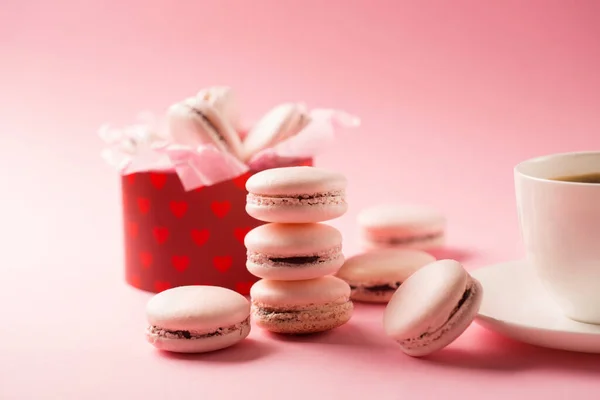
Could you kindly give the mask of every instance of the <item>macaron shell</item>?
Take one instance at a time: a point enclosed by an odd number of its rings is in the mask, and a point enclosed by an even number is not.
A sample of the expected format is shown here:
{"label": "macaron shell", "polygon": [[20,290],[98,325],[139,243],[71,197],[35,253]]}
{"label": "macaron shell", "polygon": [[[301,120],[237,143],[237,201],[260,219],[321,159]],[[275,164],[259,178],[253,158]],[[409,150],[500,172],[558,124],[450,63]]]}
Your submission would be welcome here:
{"label": "macaron shell", "polygon": [[201,331],[209,331],[237,324],[245,320],[250,314],[250,303],[245,297],[232,290],[220,287],[219,286],[185,286],[169,289],[153,296],[147,304],[146,311],[148,323],[168,330]]}
{"label": "macaron shell", "polygon": [[459,302],[465,292],[469,276],[460,263],[452,260],[440,260],[422,267],[407,279],[403,283],[390,300],[384,313],[384,328],[387,335],[399,340],[417,337],[426,332],[439,327],[446,323],[448,318]]}
{"label": "macaron shell", "polygon": [[374,250],[364,253],[356,255],[347,259],[336,275],[351,285],[366,285],[364,286],[386,284],[392,282],[402,282],[423,266],[436,261],[435,257],[425,252],[416,250],[392,249],[384,249],[380,250]]}
{"label": "macaron shell", "polygon": [[305,307],[311,305],[328,304],[332,303],[341,304],[347,302],[350,296],[350,288],[348,284],[342,280],[332,276],[325,276],[323,277],[309,280],[295,281],[282,281],[268,280],[264,279],[257,282],[251,287],[250,294],[253,304],[265,305],[275,309],[282,309],[289,310]]}
{"label": "macaron shell", "polygon": [[316,223],[312,224],[296,224],[272,223],[259,226],[248,232],[244,240],[246,248],[250,251],[264,253],[270,256],[291,256],[312,255],[318,252],[336,247],[342,245],[342,235],[337,229],[329,225]]}
{"label": "macaron shell", "polygon": [[345,190],[347,184],[347,180],[342,174],[325,169],[315,167],[303,166],[275,168],[262,171],[250,177],[246,183],[246,189],[250,193],[269,196],[298,195],[312,195],[316,193],[320,193]]}
{"label": "macaron shell", "polygon": [[305,310],[300,313],[296,312],[270,312],[266,314],[260,312],[260,308],[253,306],[253,319],[258,327],[262,328],[274,333],[299,335],[316,333],[330,330],[341,326],[348,322],[351,318],[353,313],[353,305],[350,300],[340,304],[324,305],[318,306],[311,310]]}
{"label": "macaron shell", "polygon": [[245,151],[249,154],[254,154],[268,147],[271,147],[284,140],[296,134],[308,124],[309,120],[305,106],[297,103],[286,103],[275,107],[265,114],[254,126],[248,133],[243,143]]}
{"label": "macaron shell", "polygon": [[432,231],[444,229],[446,223],[445,218],[440,212],[430,207],[421,205],[381,204],[363,210],[358,214],[357,219],[358,225],[365,228],[379,229],[383,231],[388,228],[393,231],[399,228],[405,228],[408,232],[415,231],[425,230]]}
{"label": "macaron shell", "polygon": [[346,202],[339,202],[335,200],[328,203],[320,205],[310,204],[305,205],[301,204],[290,205],[289,203],[279,204],[266,204],[264,205],[246,204],[245,209],[248,214],[254,218],[265,222],[284,223],[312,223],[323,222],[335,219],[342,216],[347,212],[348,206]]}
{"label": "macaron shell", "polygon": [[424,340],[417,346],[406,346],[401,345],[402,351],[409,356],[418,357],[422,357],[431,354],[444,348],[455,341],[471,324],[479,311],[483,297],[483,289],[480,283],[472,277],[472,286],[473,295],[461,307],[460,311],[444,325],[438,333],[430,338]]}
{"label": "macaron shell", "polygon": [[198,92],[197,97],[198,98],[214,107],[232,126],[237,131],[240,127],[240,115],[236,97],[234,92],[230,87],[224,86],[213,86],[201,90]]}
{"label": "macaron shell", "polygon": [[[172,138],[179,144],[195,148],[201,145],[205,145],[212,144],[222,151],[228,151],[238,158],[243,159],[243,152],[241,141],[233,128],[220,114],[216,109],[208,104],[193,98],[189,98],[182,102],[172,105],[169,109],[167,114],[168,118],[169,131]],[[205,120],[194,111],[194,109],[202,113],[214,126],[227,143],[227,146],[214,134],[213,129]]]}
{"label": "macaron shell", "polygon": [[250,323],[241,327],[239,330],[223,335],[191,340],[189,339],[174,339],[162,337],[156,335],[146,334],[147,341],[159,350],[181,353],[203,353],[223,349],[234,345],[246,338],[249,334],[251,329]]}

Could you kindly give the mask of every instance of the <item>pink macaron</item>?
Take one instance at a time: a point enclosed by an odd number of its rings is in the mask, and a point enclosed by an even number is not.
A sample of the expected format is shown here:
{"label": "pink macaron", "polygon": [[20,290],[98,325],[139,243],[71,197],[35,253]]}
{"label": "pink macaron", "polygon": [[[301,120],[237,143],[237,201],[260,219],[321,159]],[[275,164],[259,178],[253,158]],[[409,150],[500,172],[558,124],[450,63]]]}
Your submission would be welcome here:
{"label": "pink macaron", "polygon": [[246,188],[249,192],[247,196],[246,210],[249,215],[257,219],[268,222],[300,223],[321,222],[333,219],[342,216],[347,210],[345,195],[347,180],[342,174],[321,168],[302,166],[294,167],[276,168],[262,171],[252,176],[247,180]]}
{"label": "pink macaron", "polygon": [[357,215],[357,220],[362,247],[366,249],[391,247],[402,248],[412,248],[426,250],[437,248],[443,245],[445,240],[445,231],[446,221],[444,215],[435,209],[427,206],[417,205],[381,204],[364,209]]}
{"label": "pink macaron", "polygon": [[149,343],[161,350],[184,353],[194,353],[207,352],[225,348],[234,345],[247,337],[250,331],[250,303],[245,297],[229,289],[213,286],[183,286],[167,290],[157,294],[151,298],[147,305],[146,312],[149,326],[146,331],[146,337]]}
{"label": "pink macaron", "polygon": [[422,251],[410,249],[378,249],[356,255],[347,259],[335,275],[348,283],[352,289],[351,299],[355,301],[385,303],[389,301],[392,296],[401,284],[420,268],[436,260],[434,256]]}
{"label": "pink macaron", "polygon": [[284,140],[296,135],[304,128],[308,125],[311,120],[305,105],[298,103],[285,103],[275,107],[265,114],[254,126],[248,133],[243,143],[244,148],[246,152],[250,157],[267,148],[272,147]]}
{"label": "pink macaron", "polygon": [[335,273],[344,264],[344,257],[342,251],[342,235],[337,229],[329,225],[317,223],[303,224],[288,224],[272,223],[260,226],[254,229],[247,234],[244,241],[247,249],[247,269],[254,275],[261,278],[280,280],[300,280],[311,279]]}
{"label": "pink macaron", "polygon": [[326,331],[343,325],[350,320],[353,310],[353,305],[350,299],[350,288],[347,283],[333,276],[325,276],[317,279],[297,281],[287,281],[261,280],[253,285],[250,292],[252,303],[252,316],[257,326],[272,332],[286,334],[308,334]]}
{"label": "pink macaron", "polygon": [[245,161],[245,156],[240,137],[231,124],[221,113],[217,108],[201,98],[196,97],[192,97],[171,106],[167,113],[167,117],[169,129],[169,134],[176,144],[188,146],[195,148],[201,145],[214,145],[219,151],[231,153],[239,159]]}
{"label": "pink macaron", "polygon": [[467,273],[460,263],[453,260],[440,260],[427,265],[419,269],[404,282],[392,297],[385,310],[383,321],[386,334],[396,341],[400,346],[403,352],[414,357],[425,356],[446,347],[461,335],[472,322],[479,310],[483,294],[482,285]]}

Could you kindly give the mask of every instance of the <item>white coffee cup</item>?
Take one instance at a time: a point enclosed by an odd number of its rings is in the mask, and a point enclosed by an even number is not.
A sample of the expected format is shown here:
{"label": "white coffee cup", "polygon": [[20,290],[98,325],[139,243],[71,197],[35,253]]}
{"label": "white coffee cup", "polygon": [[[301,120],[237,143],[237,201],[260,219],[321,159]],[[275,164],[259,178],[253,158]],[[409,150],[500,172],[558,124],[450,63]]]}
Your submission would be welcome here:
{"label": "white coffee cup", "polygon": [[552,180],[560,177],[573,176],[600,172],[600,151],[557,154],[537,158],[525,161],[516,166],[514,172],[518,212],[522,235],[529,263],[534,267],[541,281],[566,316],[577,321],[596,324],[600,324],[600,184]]}

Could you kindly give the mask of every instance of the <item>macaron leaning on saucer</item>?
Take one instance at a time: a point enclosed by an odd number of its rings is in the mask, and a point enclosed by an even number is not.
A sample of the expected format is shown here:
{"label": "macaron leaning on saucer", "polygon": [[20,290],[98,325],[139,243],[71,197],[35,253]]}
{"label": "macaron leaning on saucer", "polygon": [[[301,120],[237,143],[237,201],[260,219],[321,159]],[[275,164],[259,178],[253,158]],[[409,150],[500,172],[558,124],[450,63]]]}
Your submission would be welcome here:
{"label": "macaron leaning on saucer", "polygon": [[167,114],[169,133],[174,142],[180,145],[189,146],[195,148],[201,145],[205,145],[212,144],[219,150],[223,152],[229,152],[239,159],[245,161],[241,140],[233,127],[222,115],[216,107],[197,97],[191,97],[170,107]]}
{"label": "macaron leaning on saucer", "polygon": [[443,214],[431,207],[420,205],[381,204],[364,209],[358,214],[357,219],[361,244],[364,249],[396,247],[397,248],[412,248],[424,250],[433,249],[443,246],[445,242],[445,234],[446,220]]}
{"label": "macaron leaning on saucer", "polygon": [[146,309],[148,324],[146,331],[146,337],[148,342],[158,349],[172,352],[187,353],[196,353],[207,352],[221,349],[234,345],[247,337],[250,331],[250,303],[245,297],[229,289],[213,286],[181,286],[161,292],[153,296],[148,303]]}
{"label": "macaron leaning on saucer", "polygon": [[342,251],[342,235],[336,228],[322,223],[296,224],[272,223],[259,226],[250,231],[245,237],[244,243],[247,249],[247,269],[254,275],[261,278],[279,280],[300,280],[311,279],[335,273],[344,264],[344,257]]}
{"label": "macaron leaning on saucer", "polygon": [[302,223],[321,222],[342,216],[347,211],[347,207],[345,192],[347,181],[342,174],[322,168],[300,166],[268,169],[255,174],[248,179],[246,183],[247,194],[246,210],[249,215],[259,220],[267,222]]}
{"label": "macaron leaning on saucer", "polygon": [[310,123],[310,118],[306,106],[300,103],[286,103],[275,107],[265,114],[253,127],[248,133],[243,142],[244,150],[249,158],[253,155],[266,148],[271,147],[284,140],[297,134]]}
{"label": "macaron leaning on saucer", "polygon": [[401,284],[420,268],[435,261],[435,257],[425,252],[412,249],[377,249],[349,257],[335,275],[348,283],[351,289],[351,300],[358,301],[380,303],[387,303]]}
{"label": "macaron leaning on saucer", "polygon": [[477,314],[483,297],[483,290],[481,284],[467,273],[461,264],[453,260],[439,260],[420,268],[405,281],[393,295],[385,309],[383,321],[386,334],[397,342],[404,353],[416,357],[428,355],[449,345],[467,329]]}
{"label": "macaron leaning on saucer", "polygon": [[290,334],[308,334],[326,331],[343,325],[350,320],[353,312],[353,305],[350,299],[350,289],[347,283],[333,276],[325,276],[320,278],[296,281],[260,280],[252,286],[250,293],[252,304],[252,317],[257,326],[275,333]]}

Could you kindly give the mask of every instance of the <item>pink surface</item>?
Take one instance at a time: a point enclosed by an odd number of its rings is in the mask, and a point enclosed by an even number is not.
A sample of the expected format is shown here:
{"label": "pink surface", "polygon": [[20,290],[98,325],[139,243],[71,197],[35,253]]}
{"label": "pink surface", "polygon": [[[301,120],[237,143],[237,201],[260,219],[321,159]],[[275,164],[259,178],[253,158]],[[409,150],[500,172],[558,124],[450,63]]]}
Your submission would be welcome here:
{"label": "pink surface", "polygon": [[371,1],[311,0],[295,5],[275,0],[187,3],[131,1],[125,5],[94,0],[83,2],[10,2],[0,11],[0,131],[2,248],[0,306],[0,399],[186,398],[191,396],[266,399],[261,389],[268,379],[276,399],[283,390],[291,400],[319,394],[325,398],[403,397],[461,399],[484,393],[487,399],[531,396],[589,398],[599,389],[600,357],[541,349],[510,341],[474,325],[450,347],[427,361],[407,358],[382,334],[382,307],[358,305],[351,323],[322,336],[279,339],[255,329],[239,348],[202,357],[181,357],[158,354],[144,340],[144,305],[150,296],[124,285],[118,178],[99,158],[100,143],[94,132],[102,122],[129,123],[140,109],[160,110],[210,84],[228,84],[237,89],[248,118],[255,119],[278,102],[300,100],[317,107],[339,107],[362,117],[363,127],[317,161],[320,166],[341,170],[348,176],[349,213],[333,223],[345,234],[347,256],[357,249],[353,220],[359,210],[375,201],[427,202],[442,209],[448,215],[450,254],[468,254],[467,269],[521,256],[511,168],[520,160],[547,153],[600,148],[600,22],[600,3],[593,0],[568,1]]}

